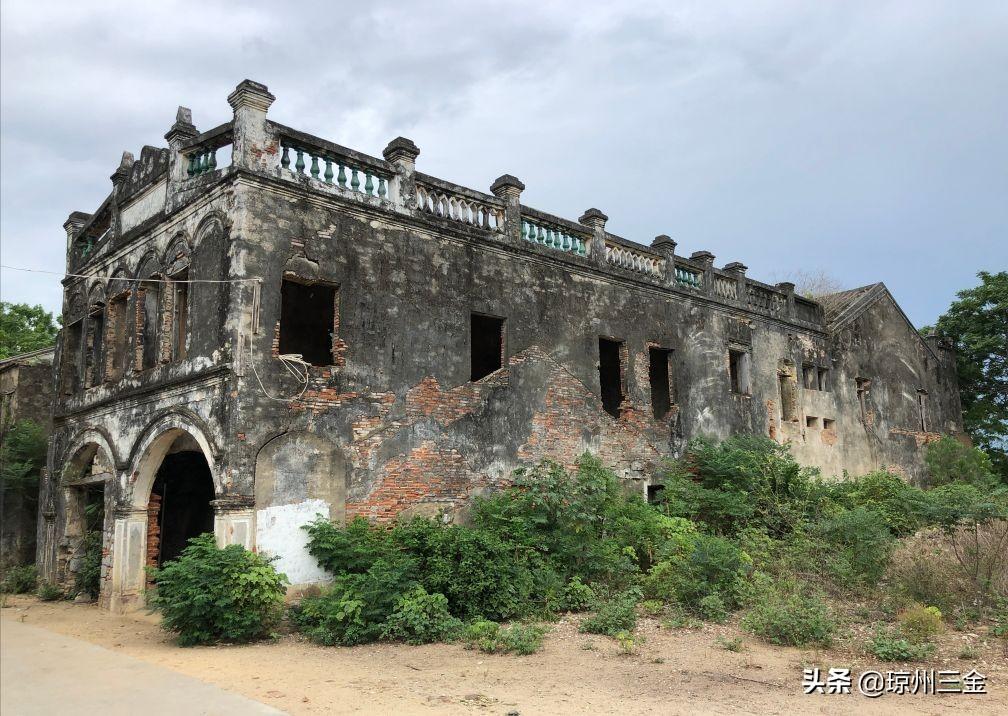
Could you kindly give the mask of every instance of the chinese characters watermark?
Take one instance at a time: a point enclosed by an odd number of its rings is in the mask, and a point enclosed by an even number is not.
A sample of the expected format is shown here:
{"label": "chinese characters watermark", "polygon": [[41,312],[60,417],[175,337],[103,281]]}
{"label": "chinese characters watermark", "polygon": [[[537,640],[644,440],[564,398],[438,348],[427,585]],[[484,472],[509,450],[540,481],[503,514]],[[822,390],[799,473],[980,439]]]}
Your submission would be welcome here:
{"label": "chinese characters watermark", "polygon": [[803,690],[805,694],[850,694],[854,688],[862,695],[871,698],[877,698],[885,694],[931,695],[945,693],[974,694],[986,694],[986,677],[974,669],[962,675],[958,670],[919,669],[912,671],[888,671],[884,673],[873,670],[864,671],[855,680],[849,668],[829,668],[825,673],[818,667],[803,669]]}

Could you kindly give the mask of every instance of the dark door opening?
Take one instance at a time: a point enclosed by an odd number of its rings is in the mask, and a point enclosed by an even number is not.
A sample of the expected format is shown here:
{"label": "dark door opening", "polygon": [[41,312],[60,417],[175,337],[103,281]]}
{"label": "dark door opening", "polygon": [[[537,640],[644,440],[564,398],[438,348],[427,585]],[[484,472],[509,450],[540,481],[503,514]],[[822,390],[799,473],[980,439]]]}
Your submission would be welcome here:
{"label": "dark door opening", "polygon": [[472,313],[471,318],[471,381],[476,381],[502,368],[503,352],[503,331],[504,319],[500,318]]}
{"label": "dark door opening", "polygon": [[649,347],[649,379],[651,390],[651,399],[654,418],[660,420],[668,416],[671,406],[669,367],[670,350],[653,347]]}
{"label": "dark door opening", "polygon": [[201,451],[181,451],[166,455],[159,469],[152,488],[149,516],[148,543],[148,562],[159,566],[179,556],[189,539],[214,530],[214,514],[211,502],[214,498],[214,488],[209,466]]}
{"label": "dark door opening", "polygon": [[335,329],[336,286],[322,284],[304,284],[284,279],[281,286],[281,306],[279,348],[279,354],[300,354],[304,361],[316,366],[333,365],[333,337]]}
{"label": "dark door opening", "polygon": [[599,342],[599,369],[601,396],[604,410],[615,418],[619,417],[619,407],[623,400],[621,356],[621,342],[600,337]]}

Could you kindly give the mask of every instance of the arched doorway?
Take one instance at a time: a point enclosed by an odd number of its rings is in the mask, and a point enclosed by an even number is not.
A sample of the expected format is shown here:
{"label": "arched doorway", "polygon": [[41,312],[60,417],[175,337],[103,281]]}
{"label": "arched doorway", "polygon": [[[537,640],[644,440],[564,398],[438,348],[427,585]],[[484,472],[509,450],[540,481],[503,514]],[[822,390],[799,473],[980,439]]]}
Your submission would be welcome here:
{"label": "arched doorway", "polygon": [[62,488],[64,492],[65,520],[57,552],[57,578],[68,590],[94,598],[104,597],[111,564],[108,558],[113,522],[111,506],[114,502],[114,465],[106,450],[95,442],[88,442],[76,449],[64,467],[62,478]]}
{"label": "arched doorway", "polygon": [[214,511],[211,503],[215,496],[214,484],[209,463],[198,443],[187,433],[179,431],[169,445],[156,471],[147,504],[148,521],[147,538],[147,565],[156,568],[179,556],[189,539],[214,530]]}

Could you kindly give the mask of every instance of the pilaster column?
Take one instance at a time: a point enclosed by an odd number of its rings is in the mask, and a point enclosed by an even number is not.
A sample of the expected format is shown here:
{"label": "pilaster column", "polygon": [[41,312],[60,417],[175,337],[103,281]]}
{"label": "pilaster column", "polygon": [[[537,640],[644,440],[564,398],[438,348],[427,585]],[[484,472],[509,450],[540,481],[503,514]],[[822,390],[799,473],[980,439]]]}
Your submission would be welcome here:
{"label": "pilaster column", "polygon": [[255,545],[254,502],[254,496],[234,495],[216,499],[210,502],[215,514],[214,529],[215,538],[218,546],[223,547],[233,544],[238,544],[249,550],[253,550]]}
{"label": "pilaster column", "polygon": [[713,264],[716,257],[710,251],[701,250],[693,253],[690,257],[691,260],[702,265],[704,270],[703,287],[703,293],[708,296],[713,295]]}
{"label": "pilaster column", "polygon": [[663,280],[664,284],[670,287],[674,285],[675,281],[675,250],[678,243],[672,239],[667,235],[663,234],[655,237],[651,244],[652,249],[663,256],[665,261],[665,270]]}
{"label": "pilaster column", "polygon": [[787,318],[792,319],[796,316],[795,307],[795,284],[791,282],[780,282],[775,285],[786,293],[786,304]]}
{"label": "pilaster column", "polygon": [[724,270],[729,273],[734,275],[737,283],[737,300],[744,305],[747,301],[746,288],[746,278],[747,266],[739,262],[732,262],[724,266]]}
{"label": "pilaster column", "polygon": [[525,189],[525,185],[516,177],[506,174],[496,178],[489,190],[505,204],[505,220],[504,233],[513,243],[517,244],[521,242],[522,224],[520,201],[521,192]]}
{"label": "pilaster column", "polygon": [[131,505],[116,509],[113,530],[113,549],[110,607],[115,612],[121,612],[142,605],[146,578],[146,546],[148,523],[148,516],[146,508],[135,508]]}
{"label": "pilaster column", "polygon": [[394,166],[396,174],[390,185],[390,200],[398,206],[411,210],[415,207],[416,186],[415,181],[415,163],[420,151],[412,140],[401,136],[392,140],[383,151],[383,158]]}
{"label": "pilaster column", "polygon": [[233,145],[232,164],[237,167],[248,169],[267,169],[276,164],[267,160],[276,154],[278,149],[267,127],[267,112],[275,98],[268,90],[266,85],[246,79],[240,83],[227,99],[234,112],[232,129]]}
{"label": "pilaster column", "polygon": [[587,256],[600,267],[604,267],[606,263],[605,254],[605,242],[606,236],[605,225],[609,217],[597,208],[588,208],[577,221],[592,230],[592,237],[587,248]]}

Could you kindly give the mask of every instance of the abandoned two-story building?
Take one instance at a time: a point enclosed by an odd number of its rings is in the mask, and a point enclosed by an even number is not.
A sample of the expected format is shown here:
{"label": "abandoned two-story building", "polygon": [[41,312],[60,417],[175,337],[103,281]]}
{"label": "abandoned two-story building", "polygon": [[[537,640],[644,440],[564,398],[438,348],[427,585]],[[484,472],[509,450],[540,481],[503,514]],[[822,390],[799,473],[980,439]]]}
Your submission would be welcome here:
{"label": "abandoned two-story building", "polygon": [[575,222],[525,206],[519,179],[502,175],[485,194],[417,171],[418,147],[403,137],[388,143],[381,160],[269,120],[272,96],[262,84],[244,80],[229,97],[233,119],[200,133],[183,107],[166,136],[167,148],[144,147],[136,161],[128,152],[112,176],[112,192],[93,214],[75,212],[68,218],[64,321],[55,370],[58,394],[38,536],[40,569],[48,579],[72,580],[88,515],[104,508],[102,602],[120,609],[138,601],[145,587],[145,568],[176,556],[187,539],[204,531],[274,556],[294,585],[323,578],[304,548],[303,525],[319,515],[339,521],[358,515],[383,522],[408,513],[457,515],[471,497],[509,479],[515,468],[549,457],[570,465],[587,449],[645,492],[662,458],[677,454],[691,437],[756,433],[790,445],[799,460],[833,476],[891,466],[912,479],[922,468],[922,446],[939,433],[961,431],[952,349],[938,337],[921,338],[881,283],[814,301],[795,295],[793,284],[769,285],[749,278],[741,262],[717,267],[710,252],[677,255],[675,241],[662,234],[647,247],[606,232],[606,215],[590,208]]}

